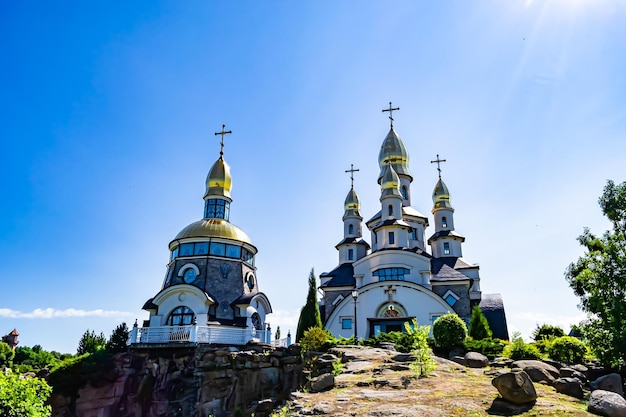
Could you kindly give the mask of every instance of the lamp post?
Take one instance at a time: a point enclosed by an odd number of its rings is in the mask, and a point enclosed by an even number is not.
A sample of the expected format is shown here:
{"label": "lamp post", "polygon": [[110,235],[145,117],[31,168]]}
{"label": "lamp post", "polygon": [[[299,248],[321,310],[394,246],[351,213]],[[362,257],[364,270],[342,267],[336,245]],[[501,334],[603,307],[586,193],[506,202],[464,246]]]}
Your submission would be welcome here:
{"label": "lamp post", "polygon": [[356,288],[352,291],[352,295],[354,302],[354,338],[355,344],[358,344],[358,340],[357,319],[357,305],[358,291]]}

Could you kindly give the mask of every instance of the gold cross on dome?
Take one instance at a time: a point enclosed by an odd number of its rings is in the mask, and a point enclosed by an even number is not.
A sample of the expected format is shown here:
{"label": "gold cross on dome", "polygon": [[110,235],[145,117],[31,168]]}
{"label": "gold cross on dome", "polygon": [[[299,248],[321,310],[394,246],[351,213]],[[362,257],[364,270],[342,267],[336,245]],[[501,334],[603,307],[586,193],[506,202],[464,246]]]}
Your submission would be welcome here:
{"label": "gold cross on dome", "polygon": [[440,163],[442,162],[446,162],[446,160],[444,159],[440,159],[439,155],[437,153],[437,159],[430,162],[432,163],[436,163],[437,165],[437,169],[440,180],[441,178],[441,172]]}
{"label": "gold cross on dome", "polygon": [[389,112],[390,126],[393,127],[393,122],[394,120],[392,116],[393,111],[399,111],[400,109],[399,107],[393,108],[392,106],[392,102],[389,102],[389,108],[387,109],[383,109],[382,112]]}
{"label": "gold cross on dome", "polygon": [[351,164],[351,169],[349,170],[345,170],[346,173],[350,173],[351,182],[351,186],[353,189],[354,179],[354,175],[353,177],[354,172],[359,172],[359,169],[354,169],[353,164]]}
{"label": "gold cross on dome", "polygon": [[225,126],[223,123],[221,132],[217,132],[213,133],[217,136],[217,135],[221,135],[220,150],[220,159],[223,155],[224,141],[224,136],[227,134],[232,134],[232,131],[225,131]]}

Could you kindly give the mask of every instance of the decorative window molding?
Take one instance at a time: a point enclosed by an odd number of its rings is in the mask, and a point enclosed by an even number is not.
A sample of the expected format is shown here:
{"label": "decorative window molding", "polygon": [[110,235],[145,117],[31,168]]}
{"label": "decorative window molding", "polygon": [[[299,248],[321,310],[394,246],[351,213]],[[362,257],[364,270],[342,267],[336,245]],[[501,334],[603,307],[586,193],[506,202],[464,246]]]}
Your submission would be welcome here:
{"label": "decorative window molding", "polygon": [[460,301],[460,297],[452,291],[448,290],[442,297],[450,306],[454,306],[459,299]]}
{"label": "decorative window molding", "polygon": [[332,305],[335,306],[339,303],[345,298],[344,296],[340,294],[333,300]]}

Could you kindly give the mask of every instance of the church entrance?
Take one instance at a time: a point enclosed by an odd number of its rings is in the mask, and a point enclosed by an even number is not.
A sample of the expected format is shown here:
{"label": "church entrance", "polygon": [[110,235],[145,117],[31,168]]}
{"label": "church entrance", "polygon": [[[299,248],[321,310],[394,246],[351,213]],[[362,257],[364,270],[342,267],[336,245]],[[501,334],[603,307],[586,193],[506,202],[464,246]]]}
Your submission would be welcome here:
{"label": "church entrance", "polygon": [[404,332],[405,330],[404,323],[406,322],[411,323],[414,317],[392,317],[388,318],[368,318],[369,330],[368,337],[377,336],[381,333],[388,333],[394,331]]}

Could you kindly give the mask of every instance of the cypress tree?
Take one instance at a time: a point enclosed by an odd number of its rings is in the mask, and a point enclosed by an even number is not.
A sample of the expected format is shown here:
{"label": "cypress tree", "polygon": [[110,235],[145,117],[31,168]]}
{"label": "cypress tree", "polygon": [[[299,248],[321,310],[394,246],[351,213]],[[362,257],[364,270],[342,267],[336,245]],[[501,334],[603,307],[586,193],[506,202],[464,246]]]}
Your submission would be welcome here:
{"label": "cypress tree", "polygon": [[312,268],[308,280],[309,286],[306,303],[301,310],[296,335],[296,342],[298,342],[303,335],[305,331],[312,327],[322,327],[321,317],[317,297],[317,287],[315,274]]}
{"label": "cypress tree", "polygon": [[487,320],[482,311],[478,305],[477,305],[472,308],[472,313],[470,323],[469,336],[475,340],[492,339],[492,332],[490,328]]}

